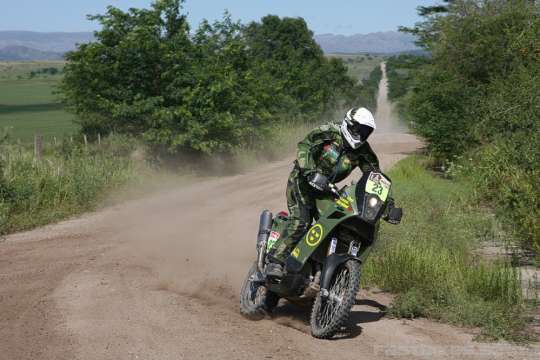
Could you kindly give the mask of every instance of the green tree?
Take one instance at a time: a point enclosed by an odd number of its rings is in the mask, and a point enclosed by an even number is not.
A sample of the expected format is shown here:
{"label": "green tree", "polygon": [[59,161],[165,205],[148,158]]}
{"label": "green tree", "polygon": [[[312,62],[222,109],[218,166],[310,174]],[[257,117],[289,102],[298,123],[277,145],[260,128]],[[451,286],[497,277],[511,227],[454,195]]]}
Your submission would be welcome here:
{"label": "green tree", "polygon": [[182,0],[158,0],[153,3],[150,9],[131,9],[126,12],[110,6],[106,14],[89,17],[102,25],[95,35],[97,41],[83,45],[69,54],[61,89],[65,103],[79,116],[83,132],[90,134],[99,132],[103,134],[112,131],[140,136],[156,148],[172,153],[186,151],[199,154],[232,153],[240,146],[258,144],[274,124],[301,117],[318,118],[339,106],[341,98],[352,99],[357,91],[355,82],[349,77],[342,61],[337,59],[328,60],[314,40],[304,20],[269,16],[245,26],[232,21],[227,13],[223,19],[212,24],[204,20],[191,35],[186,16],[182,14]]}
{"label": "green tree", "polygon": [[489,91],[490,84],[496,79],[505,79],[520,68],[532,69],[538,62],[537,44],[540,37],[539,25],[540,20],[537,6],[525,0],[511,2],[500,0],[493,0],[480,2],[471,0],[458,0],[452,2],[446,9],[445,15],[438,14],[435,19],[429,18],[427,22],[417,25],[417,30],[427,34],[423,44],[432,51],[432,66],[426,66],[414,89],[410,108],[419,132],[429,140],[431,146],[441,158],[446,158],[460,154],[468,148],[486,140],[485,136],[493,126],[487,126],[482,120],[483,114],[478,111],[484,99]]}
{"label": "green tree", "polygon": [[81,120],[82,131],[88,133],[116,131],[140,134],[153,127],[154,123],[181,109],[171,109],[177,107],[179,94],[172,91],[171,86],[178,88],[190,88],[194,81],[191,70],[191,43],[189,39],[189,28],[185,16],[180,13],[180,0],[162,0],[154,3],[151,9],[130,9],[127,13],[110,6],[105,15],[88,16],[92,20],[98,21],[103,28],[95,33],[96,41],[80,45],[78,49],[66,55],[67,62],[63,82],[61,89],[66,102]]}
{"label": "green tree", "polygon": [[318,114],[335,108],[343,97],[350,101],[354,97],[355,85],[353,80],[347,76],[347,69],[341,60],[334,58],[328,60],[313,38],[313,33],[309,30],[305,21],[300,18],[283,18],[273,15],[269,15],[262,18],[260,23],[252,22],[245,28],[245,34],[251,55],[256,59],[256,66],[263,77],[269,77],[275,79],[275,85],[279,91],[280,96],[286,105],[282,110],[290,114]]}
{"label": "green tree", "polygon": [[417,9],[418,14],[425,19],[421,22],[417,23],[414,27],[399,27],[399,31],[410,33],[417,37],[416,44],[427,50],[432,50],[433,45],[437,43],[441,32],[440,23],[441,17],[447,15],[450,5],[456,2],[455,0],[443,0],[444,5],[420,6]]}

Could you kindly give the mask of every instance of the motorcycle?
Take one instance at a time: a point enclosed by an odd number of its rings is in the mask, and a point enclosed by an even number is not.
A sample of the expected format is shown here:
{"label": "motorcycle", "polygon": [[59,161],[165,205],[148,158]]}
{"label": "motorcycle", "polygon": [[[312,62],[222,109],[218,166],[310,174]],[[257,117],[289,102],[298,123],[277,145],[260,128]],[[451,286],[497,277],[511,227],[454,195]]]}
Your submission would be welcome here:
{"label": "motorcycle", "polygon": [[400,224],[403,209],[394,207],[393,199],[389,196],[392,184],[389,177],[379,172],[366,172],[357,183],[353,183],[340,189],[334,184],[328,186],[328,195],[316,199],[317,210],[316,221],[292,250],[285,263],[286,274],[280,279],[265,276],[268,252],[283,245],[280,241],[282,232],[287,228],[288,214],[284,211],[274,216],[267,209],[261,213],[256,246],[257,250],[257,259],[250,269],[241,289],[240,304],[240,313],[251,319],[261,319],[276,307],[280,298],[296,301],[314,298],[310,320],[311,334],[316,338],[327,339],[332,337],[341,330],[349,315],[360,286],[360,269],[376,240],[381,218],[392,224]]}

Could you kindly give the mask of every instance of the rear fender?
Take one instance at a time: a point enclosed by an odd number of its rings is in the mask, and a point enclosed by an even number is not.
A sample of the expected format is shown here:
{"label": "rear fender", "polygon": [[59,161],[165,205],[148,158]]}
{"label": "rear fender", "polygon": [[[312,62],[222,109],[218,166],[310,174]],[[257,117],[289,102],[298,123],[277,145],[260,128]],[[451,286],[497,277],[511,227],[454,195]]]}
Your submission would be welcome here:
{"label": "rear fender", "polygon": [[338,254],[334,253],[327,257],[323,266],[321,277],[320,288],[328,290],[331,281],[336,270],[340,265],[350,260],[359,261],[357,262],[362,263],[360,259],[349,254]]}

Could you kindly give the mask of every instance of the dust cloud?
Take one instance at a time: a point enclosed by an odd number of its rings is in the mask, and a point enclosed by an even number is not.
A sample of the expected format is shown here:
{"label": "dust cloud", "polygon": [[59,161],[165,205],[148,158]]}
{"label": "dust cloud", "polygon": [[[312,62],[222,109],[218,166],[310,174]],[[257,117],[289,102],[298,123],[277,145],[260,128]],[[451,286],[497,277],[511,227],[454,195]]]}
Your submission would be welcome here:
{"label": "dust cloud", "polygon": [[156,274],[159,280],[156,287],[212,302],[221,301],[236,302],[242,281],[256,255],[255,246],[259,214],[265,207],[278,211],[284,208],[284,193],[288,171],[287,161],[272,164],[262,171],[217,179],[175,190],[168,190],[150,199],[135,201],[120,212],[108,217],[113,229],[108,232],[112,242],[123,244],[115,250],[124,258],[128,256],[131,262],[146,267]]}
{"label": "dust cloud", "polygon": [[[289,158],[254,170],[245,174],[225,177],[166,191],[149,199],[136,201],[118,214],[108,219],[115,229],[111,232],[112,242],[125,244],[117,250],[123,252],[122,256],[129,255],[132,261],[146,267],[156,274],[159,281],[155,287],[189,296],[212,303],[223,301],[236,309],[239,290],[245,275],[255,258],[255,244],[259,215],[264,208],[276,212],[285,209],[285,187],[293,158]],[[372,142],[377,152],[382,152],[382,164],[384,168],[403,157],[404,150],[415,149],[418,143],[411,135],[403,134],[403,130],[393,117],[392,105],[388,103],[386,77],[382,78],[378,99],[377,129]]]}

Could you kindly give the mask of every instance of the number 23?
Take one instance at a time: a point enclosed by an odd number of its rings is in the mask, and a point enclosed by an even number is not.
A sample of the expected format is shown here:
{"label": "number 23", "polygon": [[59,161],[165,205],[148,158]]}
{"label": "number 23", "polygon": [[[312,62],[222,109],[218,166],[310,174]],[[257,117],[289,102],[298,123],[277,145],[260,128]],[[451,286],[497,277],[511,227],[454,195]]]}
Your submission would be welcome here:
{"label": "number 23", "polygon": [[375,183],[372,190],[377,194],[380,195],[382,195],[383,191],[383,187],[378,183]]}

